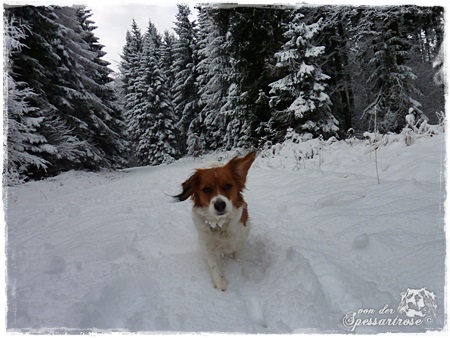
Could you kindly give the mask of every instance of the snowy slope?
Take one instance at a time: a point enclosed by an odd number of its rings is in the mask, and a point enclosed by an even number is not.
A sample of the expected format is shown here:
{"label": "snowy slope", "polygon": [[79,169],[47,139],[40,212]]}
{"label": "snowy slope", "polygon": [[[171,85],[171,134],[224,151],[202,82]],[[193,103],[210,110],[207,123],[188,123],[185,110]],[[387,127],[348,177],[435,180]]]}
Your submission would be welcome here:
{"label": "snowy slope", "polygon": [[363,309],[373,309],[378,317],[385,318],[377,312],[386,305],[396,310],[403,291],[425,287],[436,294],[437,316],[417,326],[358,326],[355,332],[418,331],[444,326],[444,307],[445,237],[443,221],[444,182],[442,172],[444,135],[417,140],[410,148],[399,142],[380,149],[378,155],[381,184],[377,184],[373,153],[367,153],[367,146],[361,141],[351,146],[341,141],[322,148],[319,157],[300,162],[292,160],[292,149],[283,149],[274,157],[259,157],[250,171],[245,197],[249,204],[252,228],[246,253],[241,262],[227,261],[224,270],[231,287],[224,293],[213,288],[190,216],[191,202],[172,203],[170,196],[179,192],[179,186],[199,163],[189,158],[166,166],[137,168],[113,173],[70,172],[54,178],[7,189],[7,208],[8,306],[7,327],[11,330],[29,329],[41,332],[51,328],[67,328],[73,331],[118,329],[127,331],[236,332],[252,333],[351,332],[342,324],[345,314]]}

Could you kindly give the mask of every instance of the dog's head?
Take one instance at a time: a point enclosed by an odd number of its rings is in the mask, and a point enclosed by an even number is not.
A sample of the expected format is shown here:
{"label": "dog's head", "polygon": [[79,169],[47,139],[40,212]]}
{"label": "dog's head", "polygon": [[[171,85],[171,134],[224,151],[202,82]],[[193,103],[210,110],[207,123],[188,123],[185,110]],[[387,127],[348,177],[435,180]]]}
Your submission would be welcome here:
{"label": "dog's head", "polygon": [[196,169],[195,173],[182,184],[183,191],[178,195],[173,197],[177,201],[183,201],[191,197],[194,203],[194,207],[204,209],[211,217],[218,218],[225,218],[234,210],[244,205],[244,200],[242,194],[246,181],[247,174],[256,156],[256,152],[252,152],[243,157],[235,157],[226,164],[221,166],[216,164],[213,167],[201,169]]}

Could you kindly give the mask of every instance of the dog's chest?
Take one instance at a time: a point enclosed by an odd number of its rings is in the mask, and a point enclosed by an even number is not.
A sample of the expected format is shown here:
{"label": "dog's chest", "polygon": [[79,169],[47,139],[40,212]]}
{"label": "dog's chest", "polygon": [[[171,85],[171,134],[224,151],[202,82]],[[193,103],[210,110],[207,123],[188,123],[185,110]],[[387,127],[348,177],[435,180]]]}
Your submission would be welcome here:
{"label": "dog's chest", "polygon": [[239,208],[226,219],[217,219],[205,217],[206,212],[203,210],[194,208],[192,214],[193,221],[198,232],[200,241],[212,250],[223,253],[231,253],[243,245],[248,235],[249,229],[249,224],[244,225],[241,221],[241,218],[243,209]]}
{"label": "dog's chest", "polygon": [[200,237],[203,242],[218,252],[227,254],[231,254],[238,249],[238,248],[245,240],[246,236],[245,232],[245,228],[242,223],[238,223],[229,226],[225,225],[226,226],[211,228],[208,224],[207,228]]}
{"label": "dog's chest", "polygon": [[209,226],[209,229],[211,236],[221,238],[228,238],[232,235],[230,230],[228,226],[221,227],[219,226],[213,227]]}

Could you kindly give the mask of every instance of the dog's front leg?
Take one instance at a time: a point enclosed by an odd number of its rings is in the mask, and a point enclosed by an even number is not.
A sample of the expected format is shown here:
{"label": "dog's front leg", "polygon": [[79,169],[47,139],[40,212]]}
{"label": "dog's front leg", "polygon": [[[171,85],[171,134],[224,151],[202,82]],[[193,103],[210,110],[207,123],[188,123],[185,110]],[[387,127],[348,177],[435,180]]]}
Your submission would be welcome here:
{"label": "dog's front leg", "polygon": [[212,280],[215,287],[216,288],[223,291],[226,291],[228,287],[228,283],[223,274],[220,262],[220,255],[215,252],[214,251],[207,248],[206,249],[206,255],[207,263],[209,267]]}

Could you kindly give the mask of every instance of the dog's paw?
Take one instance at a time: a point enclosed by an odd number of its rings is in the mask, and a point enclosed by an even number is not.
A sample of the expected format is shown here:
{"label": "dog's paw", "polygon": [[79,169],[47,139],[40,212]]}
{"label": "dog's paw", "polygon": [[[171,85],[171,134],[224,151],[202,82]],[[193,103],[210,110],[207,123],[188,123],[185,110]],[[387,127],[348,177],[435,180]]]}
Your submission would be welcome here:
{"label": "dog's paw", "polygon": [[220,277],[219,279],[214,281],[214,284],[215,288],[222,291],[226,291],[228,287],[228,283],[226,279],[224,277]]}

